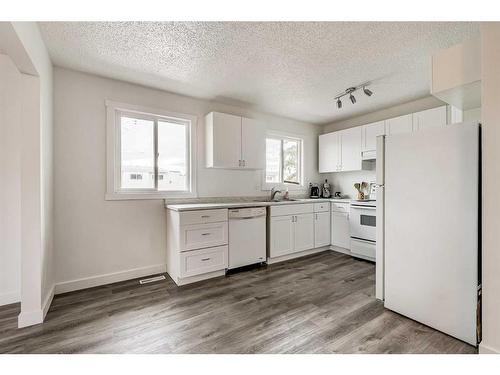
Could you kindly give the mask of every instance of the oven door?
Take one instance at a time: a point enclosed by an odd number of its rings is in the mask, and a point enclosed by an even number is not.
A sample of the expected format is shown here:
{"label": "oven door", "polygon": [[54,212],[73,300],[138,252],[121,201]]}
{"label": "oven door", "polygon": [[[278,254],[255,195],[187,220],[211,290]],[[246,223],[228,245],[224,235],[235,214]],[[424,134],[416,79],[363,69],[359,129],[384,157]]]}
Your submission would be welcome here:
{"label": "oven door", "polygon": [[352,204],[351,203],[350,210],[350,223],[351,237],[357,239],[375,242],[376,240],[376,207]]}

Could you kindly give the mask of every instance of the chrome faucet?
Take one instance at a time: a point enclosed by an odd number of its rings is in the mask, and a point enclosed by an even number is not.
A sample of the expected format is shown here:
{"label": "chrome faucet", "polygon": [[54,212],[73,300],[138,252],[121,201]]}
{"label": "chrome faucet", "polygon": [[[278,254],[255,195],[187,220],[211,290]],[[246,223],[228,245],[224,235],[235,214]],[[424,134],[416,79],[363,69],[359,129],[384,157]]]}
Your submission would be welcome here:
{"label": "chrome faucet", "polygon": [[281,193],[281,191],[275,187],[273,187],[271,191],[270,200],[274,202],[275,196],[277,193]]}

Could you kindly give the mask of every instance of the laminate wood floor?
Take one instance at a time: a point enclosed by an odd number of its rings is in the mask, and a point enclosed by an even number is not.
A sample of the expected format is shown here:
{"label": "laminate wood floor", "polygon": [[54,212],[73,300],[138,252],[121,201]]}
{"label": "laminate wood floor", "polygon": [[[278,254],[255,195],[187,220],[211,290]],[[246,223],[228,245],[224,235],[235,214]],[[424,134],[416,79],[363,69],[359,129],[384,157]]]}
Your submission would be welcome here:
{"label": "laminate wood floor", "polygon": [[0,307],[0,353],[476,353],[475,348],[451,337],[385,309],[382,303],[374,298],[375,264],[358,260],[339,253],[328,251],[319,254],[182,287],[178,287],[170,280],[143,285],[134,280],[55,296],[44,324],[17,330],[18,304]]}

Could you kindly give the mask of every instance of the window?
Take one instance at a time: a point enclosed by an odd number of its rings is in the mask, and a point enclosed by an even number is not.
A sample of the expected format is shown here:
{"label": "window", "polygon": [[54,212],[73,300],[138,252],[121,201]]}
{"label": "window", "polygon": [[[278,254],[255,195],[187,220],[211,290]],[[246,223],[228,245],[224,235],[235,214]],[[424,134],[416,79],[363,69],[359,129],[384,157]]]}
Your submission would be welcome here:
{"label": "window", "polygon": [[107,199],[136,199],[163,198],[183,196],[195,196],[193,163],[194,137],[196,118],[191,116],[171,113],[160,110],[149,109],[106,101],[107,109],[108,162]]}
{"label": "window", "polygon": [[302,140],[297,138],[278,136],[269,136],[266,140],[266,162],[265,181],[266,185],[285,184],[298,185],[302,185]]}

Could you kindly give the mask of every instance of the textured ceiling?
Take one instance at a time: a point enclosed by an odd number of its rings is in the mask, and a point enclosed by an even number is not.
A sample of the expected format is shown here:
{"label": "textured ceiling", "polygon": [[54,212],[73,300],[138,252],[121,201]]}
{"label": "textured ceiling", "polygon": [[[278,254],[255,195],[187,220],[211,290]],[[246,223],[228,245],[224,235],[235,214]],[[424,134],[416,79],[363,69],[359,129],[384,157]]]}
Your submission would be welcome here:
{"label": "textured ceiling", "polygon": [[[317,124],[327,123],[412,100],[429,94],[430,74],[430,57],[433,52],[479,35],[478,23],[442,22],[438,23],[422,22],[153,22],[45,22],[40,24],[41,31],[55,65],[123,80],[195,97],[209,99],[231,104],[246,105],[258,110]],[[347,87],[372,80],[373,97],[357,95],[358,103],[354,105],[345,101],[342,109],[338,111],[332,98]]]}

